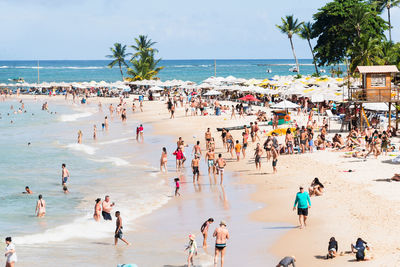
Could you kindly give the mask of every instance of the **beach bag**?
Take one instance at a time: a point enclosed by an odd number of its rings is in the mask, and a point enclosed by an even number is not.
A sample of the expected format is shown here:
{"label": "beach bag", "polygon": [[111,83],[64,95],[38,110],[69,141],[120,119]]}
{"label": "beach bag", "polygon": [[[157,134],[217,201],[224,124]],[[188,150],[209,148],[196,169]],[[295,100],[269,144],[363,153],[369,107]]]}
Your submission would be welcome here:
{"label": "beach bag", "polygon": [[365,248],[361,248],[359,249],[358,249],[356,253],[356,257],[357,261],[361,261],[364,260],[365,256],[365,251],[364,253]]}

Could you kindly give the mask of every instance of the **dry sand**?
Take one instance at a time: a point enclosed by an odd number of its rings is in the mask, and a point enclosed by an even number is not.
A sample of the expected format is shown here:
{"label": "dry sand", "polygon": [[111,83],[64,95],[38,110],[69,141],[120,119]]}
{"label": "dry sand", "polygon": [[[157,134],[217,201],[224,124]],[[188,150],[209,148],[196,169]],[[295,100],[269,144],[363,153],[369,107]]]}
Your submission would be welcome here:
{"label": "dry sand", "polygon": [[[250,142],[246,159],[239,162],[229,160],[226,169],[240,176],[240,183],[255,185],[256,191],[251,197],[255,206],[264,203],[265,207],[247,214],[254,221],[274,223],[281,229],[289,229],[272,247],[258,248],[264,251],[268,249],[278,258],[289,255],[295,255],[297,259],[297,266],[354,266],[354,255],[346,253],[350,250],[350,244],[360,237],[372,244],[373,261],[360,263],[364,266],[400,266],[400,231],[398,225],[400,214],[397,207],[400,203],[400,183],[383,181],[378,180],[390,178],[394,172],[399,172],[399,166],[384,162],[392,157],[382,157],[377,160],[370,158],[366,161],[342,157],[344,153],[326,151],[303,155],[283,155],[278,158],[278,174],[272,174],[272,165],[262,158],[262,172],[255,171],[253,156],[255,145]],[[145,102],[143,111],[128,116],[128,120],[132,117],[146,124],[152,124],[156,134],[173,136],[176,140],[181,135],[187,144],[200,140],[204,148],[204,132],[209,126],[216,140],[217,152],[223,152],[224,158],[231,158],[222,147],[220,135],[215,128],[241,125],[255,120],[254,116],[230,120],[230,113],[221,116],[185,117],[183,108],[178,107],[175,119],[170,119],[164,102]],[[294,227],[298,225],[296,212],[292,211],[294,198],[300,184],[307,187],[314,177],[319,177],[327,190],[323,196],[311,198],[312,203],[307,228],[302,230]],[[340,252],[345,254],[332,260],[323,259],[327,252],[328,242],[332,235],[338,240]],[[100,99],[103,103],[117,103],[118,99]],[[234,138],[241,140],[241,131],[232,131]],[[356,170],[352,173],[342,172],[349,169]],[[98,102],[99,99],[89,99],[90,102]],[[260,143],[264,143],[264,136]]]}

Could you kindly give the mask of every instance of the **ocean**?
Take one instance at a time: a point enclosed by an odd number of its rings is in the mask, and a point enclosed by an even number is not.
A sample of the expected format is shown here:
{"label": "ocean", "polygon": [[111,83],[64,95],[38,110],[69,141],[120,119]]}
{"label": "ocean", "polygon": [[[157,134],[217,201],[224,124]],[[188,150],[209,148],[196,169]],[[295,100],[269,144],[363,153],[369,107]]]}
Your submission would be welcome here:
{"label": "ocean", "polygon": [[[45,60],[39,62],[39,76],[40,82],[71,82],[100,81],[113,82],[122,79],[118,67],[111,69],[107,67],[109,60]],[[253,78],[261,79],[270,78],[276,75],[294,75],[289,70],[295,63],[293,59],[257,59],[252,60],[216,60],[216,75],[226,77],[231,75],[235,77],[248,79]],[[176,79],[199,83],[211,76],[214,76],[214,60],[162,60],[158,66],[165,66],[158,76],[162,81]],[[28,83],[33,83],[38,81],[38,61],[0,61],[0,83],[10,83],[10,80],[21,77]],[[315,72],[314,66],[311,59],[300,59],[299,61],[301,74],[311,74]],[[272,73],[267,73],[268,68]]]}
{"label": "ocean", "polygon": [[[154,165],[145,164],[146,159],[135,139],[134,120],[130,127],[121,124],[119,119],[111,117],[109,132],[102,131],[101,122],[105,115],[98,110],[97,103],[83,107],[69,104],[54,103],[49,99],[49,112],[41,110],[42,102],[24,101],[26,113],[13,113],[22,105],[17,101],[0,102],[0,158],[0,200],[2,204],[0,211],[0,232],[5,236],[12,235],[16,242],[23,245],[44,244],[51,242],[59,242],[78,238],[89,239],[97,239],[112,236],[113,226],[106,224],[98,224],[93,221],[93,209],[96,197],[103,198],[108,193],[117,204],[115,208],[125,214],[126,225],[129,230],[129,223],[140,216],[148,213],[168,202],[169,187],[156,177],[158,160]],[[68,185],[70,193],[64,195],[61,185],[61,163],[66,163],[71,175]],[[47,216],[42,219],[35,218],[35,207],[39,193],[47,203]],[[83,144],[77,145],[77,130],[83,130]],[[93,124],[97,124],[98,141],[92,140]],[[21,194],[28,185],[34,193],[31,195]],[[146,154],[152,158],[159,157],[159,144],[154,155]],[[156,141],[150,138],[147,147]]]}

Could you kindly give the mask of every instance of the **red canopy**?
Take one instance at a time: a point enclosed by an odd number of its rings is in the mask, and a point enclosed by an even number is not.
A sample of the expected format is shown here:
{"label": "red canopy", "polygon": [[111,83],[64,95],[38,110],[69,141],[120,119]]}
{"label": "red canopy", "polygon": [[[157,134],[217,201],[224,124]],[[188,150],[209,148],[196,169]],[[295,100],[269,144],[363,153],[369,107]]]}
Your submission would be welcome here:
{"label": "red canopy", "polygon": [[261,100],[259,100],[255,97],[252,95],[247,95],[241,98],[239,98],[239,100],[246,101],[260,102],[259,101]]}

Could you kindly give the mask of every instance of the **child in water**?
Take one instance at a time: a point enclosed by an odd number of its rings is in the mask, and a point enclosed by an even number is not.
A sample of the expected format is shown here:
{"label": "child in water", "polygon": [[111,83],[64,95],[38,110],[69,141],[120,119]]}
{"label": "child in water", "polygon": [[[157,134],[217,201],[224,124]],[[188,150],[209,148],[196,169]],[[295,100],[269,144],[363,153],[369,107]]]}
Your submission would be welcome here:
{"label": "child in water", "polygon": [[188,245],[185,250],[189,250],[188,260],[188,264],[187,266],[189,267],[193,265],[194,267],[193,260],[194,255],[197,255],[197,245],[195,239],[195,235],[191,234],[189,236],[189,241]]}
{"label": "child in water", "polygon": [[179,178],[176,178],[174,179],[176,188],[175,189],[175,196],[179,195],[180,197],[179,188],[180,190]]}

